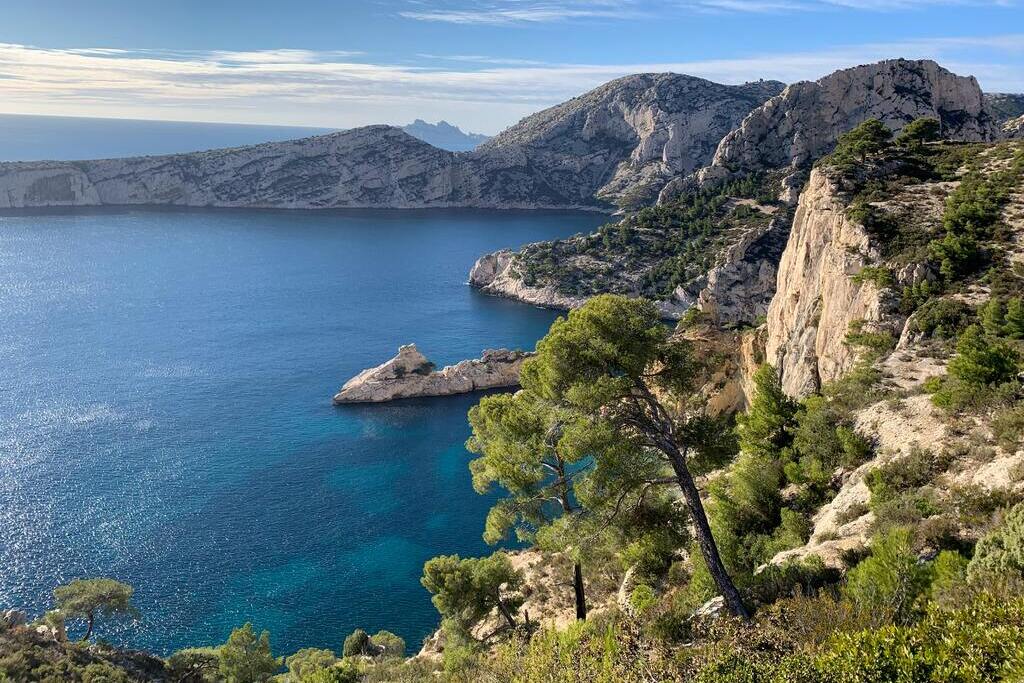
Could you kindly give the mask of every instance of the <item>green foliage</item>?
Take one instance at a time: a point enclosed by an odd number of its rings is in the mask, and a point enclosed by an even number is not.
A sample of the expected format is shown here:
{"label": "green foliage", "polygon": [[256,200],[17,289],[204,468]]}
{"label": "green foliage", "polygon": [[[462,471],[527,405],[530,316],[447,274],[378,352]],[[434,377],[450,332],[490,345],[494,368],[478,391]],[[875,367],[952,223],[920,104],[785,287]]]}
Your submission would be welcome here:
{"label": "green foliage", "polygon": [[1002,303],[997,297],[993,296],[979,309],[979,315],[984,332],[988,335],[993,336],[998,336],[1002,334],[1005,323],[1005,311]]}
{"label": "green foliage", "polygon": [[965,609],[954,611],[932,609],[921,623],[911,626],[890,626],[837,636],[814,662],[824,680],[854,683],[870,683],[884,681],[937,681],[990,682],[1019,680],[1024,662],[1018,640],[1024,635],[1024,605],[1019,601],[1006,605],[983,599]]}
{"label": "green foliage", "polygon": [[958,552],[950,550],[942,550],[933,562],[932,571],[931,599],[936,604],[945,607],[954,606],[958,604],[964,589],[969,560]]}
{"label": "green foliage", "polygon": [[339,660],[334,652],[326,649],[305,648],[284,659],[284,663],[287,669],[290,683],[305,683],[313,673],[333,667]]}
{"label": "green foliage", "polygon": [[809,396],[804,401],[796,417],[793,440],[793,451],[788,454],[786,467],[787,479],[795,483],[808,483],[820,488],[828,483],[835,469],[839,467],[853,467],[866,460],[870,453],[869,444],[853,430],[848,414],[824,396]]}
{"label": "green foliage", "polygon": [[317,670],[305,677],[301,683],[358,683],[363,677],[358,669],[353,665],[346,663],[341,664],[330,668]]}
{"label": "green foliage", "polygon": [[342,653],[344,657],[349,657],[372,654],[372,648],[369,636],[365,630],[361,629],[356,629],[350,635],[345,638],[342,649]]}
{"label": "green foliage", "polygon": [[911,535],[908,529],[894,528],[874,538],[871,547],[871,555],[848,572],[844,593],[853,603],[875,616],[879,623],[909,624],[914,620],[919,610],[918,599],[930,588],[931,576],[930,568],[921,564],[912,549]]}
{"label": "green foliage", "polygon": [[880,153],[887,148],[892,137],[892,132],[879,119],[868,119],[853,129],[841,135],[838,140],[835,149],[828,159],[828,163],[840,169],[847,169],[865,161],[869,156]]}
{"label": "green foliage", "polygon": [[945,339],[955,338],[975,320],[974,311],[965,303],[957,299],[945,297],[930,300],[919,307],[911,322],[911,330],[921,334],[926,338]]}
{"label": "green foliage", "polygon": [[379,656],[390,657],[405,657],[406,645],[405,640],[393,633],[386,630],[380,630],[371,637],[371,642],[378,650]]}
{"label": "green foliage", "polygon": [[895,283],[895,278],[892,272],[889,268],[882,266],[865,266],[857,273],[850,278],[854,283],[859,284],[866,282],[871,282],[877,289],[888,289],[893,287]]}
{"label": "green foliage", "polygon": [[897,136],[895,140],[896,144],[906,146],[916,146],[923,143],[936,141],[940,138],[941,130],[941,124],[939,120],[931,117],[922,117],[916,119],[904,127]]}
{"label": "green foliage", "polygon": [[877,358],[892,350],[897,342],[889,332],[870,332],[864,330],[865,320],[855,320],[850,322],[848,331],[844,341],[847,345],[862,348],[870,358]]}
{"label": "green foliage", "polygon": [[213,683],[219,680],[219,654],[217,648],[187,648],[174,653],[168,658],[166,663],[169,676],[171,681],[183,683]]}
{"label": "green foliage", "polygon": [[939,263],[940,271],[947,282],[959,281],[978,270],[984,262],[980,246],[976,238],[969,234],[958,234],[948,231],[943,238],[931,241],[928,246],[930,257]]}
{"label": "green foliage", "polygon": [[646,612],[657,603],[655,593],[650,585],[641,583],[636,586],[630,595],[629,599],[630,605],[637,614],[642,614]]}
{"label": "green foliage", "polygon": [[465,634],[495,608],[504,611],[509,626],[514,626],[514,615],[521,604],[521,597],[506,597],[502,592],[503,585],[508,593],[515,593],[521,588],[523,580],[522,573],[514,569],[505,553],[499,551],[488,557],[462,559],[458,555],[442,556],[431,559],[425,564],[421,583],[432,595],[432,601],[444,620],[450,623],[457,632]]}
{"label": "green foliage", "polygon": [[738,418],[739,447],[745,452],[766,457],[777,457],[778,453],[791,442],[789,430],[797,409],[795,402],[786,395],[782,389],[779,374],[771,364],[764,364],[754,373],[753,382],[755,387],[754,398],[748,411]]}
{"label": "green foliage", "polygon": [[998,389],[1002,385],[1014,382],[1018,371],[1020,356],[1013,348],[1003,341],[986,336],[980,325],[972,325],[966,329],[957,342],[956,355],[948,365],[949,380],[943,382],[933,396],[933,401],[937,406],[955,409],[983,406],[1002,396]]}
{"label": "green foliage", "polygon": [[109,617],[122,616],[138,618],[139,612],[131,603],[134,590],[131,586],[108,578],[75,579],[74,581],[54,589],[54,597],[58,608],[67,618],[86,620],[87,630],[83,637],[84,641],[92,634],[94,621],[97,616]]}
{"label": "green foliage", "polygon": [[1005,408],[994,415],[992,422],[992,431],[999,445],[1009,452],[1015,452],[1024,442],[1024,404]]}
{"label": "green foliage", "polygon": [[595,234],[529,245],[521,251],[513,266],[528,286],[552,285],[565,295],[589,296],[604,292],[627,294],[635,292],[636,284],[633,279],[620,277],[622,271],[644,273],[640,294],[653,298],[664,298],[677,287],[706,271],[712,264],[717,251],[736,230],[767,224],[772,218],[767,212],[730,201],[734,198],[752,199],[762,205],[776,203],[771,182],[762,174],[757,173],[689,193],[673,202],[645,207],[599,229]]}
{"label": "green foliage", "polygon": [[979,541],[968,569],[968,578],[973,582],[984,581],[998,575],[1009,575],[1019,579],[1024,579],[1024,503],[1017,505],[1007,513],[1002,523]]}
{"label": "green foliage", "polygon": [[219,648],[219,670],[226,683],[264,683],[281,667],[281,660],[272,655],[270,644],[270,635],[267,630],[257,636],[251,623],[246,623],[241,627],[233,630],[225,644]]}
{"label": "green foliage", "polygon": [[1008,301],[1005,319],[1005,326],[1003,332],[1006,337],[1019,340],[1024,339],[1024,298],[1018,297],[1013,297]]}

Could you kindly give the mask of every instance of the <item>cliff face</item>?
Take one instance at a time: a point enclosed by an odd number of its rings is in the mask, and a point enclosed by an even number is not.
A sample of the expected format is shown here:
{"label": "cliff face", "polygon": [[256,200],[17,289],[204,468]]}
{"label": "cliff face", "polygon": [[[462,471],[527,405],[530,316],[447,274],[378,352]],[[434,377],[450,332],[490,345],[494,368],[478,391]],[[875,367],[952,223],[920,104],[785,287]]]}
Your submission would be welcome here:
{"label": "cliff face", "polygon": [[894,305],[871,281],[858,281],[853,278],[878,257],[865,228],[846,217],[847,201],[841,198],[834,184],[824,172],[815,168],[799,201],[788,242],[779,262],[776,293],[768,307],[766,357],[780,372],[786,393],[798,396],[817,391],[823,383],[834,381],[851,369],[857,358],[857,351],[844,342],[851,324],[858,320],[877,326],[892,326]]}
{"label": "cliff face", "polygon": [[[771,169],[788,169],[787,178],[783,184],[783,198],[794,203],[806,177],[801,171],[833,149],[839,136],[867,119],[876,118],[895,130],[921,116],[940,119],[944,138],[968,141],[987,141],[999,137],[999,128],[974,77],[957,76],[930,60],[895,59],[838,71],[816,81],[795,83],[750,113],[739,126],[722,139],[715,152],[712,163],[697,174],[696,182],[715,181],[735,173]],[[666,186],[662,198],[670,199],[689,185],[685,179]]]}
{"label": "cliff face", "polygon": [[0,164],[0,208],[58,205],[157,205],[304,208],[350,207],[381,207],[412,208],[448,205],[459,198],[460,164],[454,154],[432,147],[393,127],[373,126],[299,140],[187,154],[75,162],[31,162]]}
{"label": "cliff face", "polygon": [[434,147],[394,127],[372,126],[299,140],[178,155],[88,161],[0,163],[0,208],[103,205],[159,205],[292,208],[424,208],[435,207],[520,208],[608,208],[607,202],[629,194],[649,198],[671,174],[688,172],[708,162],[718,140],[756,106],[781,89],[779,82],[726,86],[686,76],[659,74],[633,76],[614,81],[571,101],[528,118],[473,152],[455,153]]}
{"label": "cliff face", "polygon": [[[768,179],[771,190],[788,206],[773,213],[770,221],[734,220],[735,214],[723,210],[711,218],[715,226],[702,243],[660,237],[648,224],[638,226],[642,236],[617,249],[607,235],[634,229],[628,217],[604,233],[526,247],[517,253],[484,257],[473,283],[489,292],[552,307],[575,307],[593,295],[606,292],[646,296],[656,300],[666,317],[677,318],[695,304],[722,325],[755,324],[766,314],[778,280],[777,267],[791,227],[792,211],[814,160],[832,151],[839,136],[869,118],[878,118],[895,130],[918,117],[935,117],[942,123],[943,137],[964,141],[986,141],[1002,136],[975,79],[953,74],[931,61],[892,60],[836,72],[817,81],[794,84],[752,111],[720,141],[710,164],[686,176],[691,162],[671,167],[676,177],[663,186],[658,203],[667,211],[699,193],[709,194],[731,182],[760,175]],[[672,263],[691,258],[694,251],[705,255],[703,273],[682,273]],[[849,361],[841,358],[834,369],[825,361],[822,378],[810,375],[798,380],[809,388],[843,370]],[[750,194],[733,196],[729,201],[760,205],[765,189]],[[668,269],[675,269],[671,291],[667,291],[662,277],[655,288],[649,285]],[[837,252],[834,260],[816,266],[858,268],[854,260],[844,264]],[[624,178],[645,165],[623,164],[616,175]],[[492,278],[483,277],[485,261],[502,264]],[[798,329],[816,313],[806,309],[792,323]],[[804,340],[812,348],[818,344],[842,345],[840,340]],[[691,216],[669,230],[685,231]],[[828,356],[841,357],[840,348],[830,348]],[[857,314],[872,319],[873,312],[857,310]],[[800,220],[815,212],[805,207]],[[648,187],[634,178],[632,187]]]}
{"label": "cliff face", "polygon": [[[490,171],[504,169],[492,180],[532,184],[538,194],[571,197],[582,204],[597,195],[602,199],[636,205],[653,199],[667,180],[676,175],[689,173],[709,162],[718,142],[752,110],[785,86],[773,80],[730,87],[682,74],[637,74],[612,81],[584,95],[531,116],[483,144],[475,155],[475,163]],[[481,185],[481,194],[486,197],[501,189],[489,186],[487,177]]]}

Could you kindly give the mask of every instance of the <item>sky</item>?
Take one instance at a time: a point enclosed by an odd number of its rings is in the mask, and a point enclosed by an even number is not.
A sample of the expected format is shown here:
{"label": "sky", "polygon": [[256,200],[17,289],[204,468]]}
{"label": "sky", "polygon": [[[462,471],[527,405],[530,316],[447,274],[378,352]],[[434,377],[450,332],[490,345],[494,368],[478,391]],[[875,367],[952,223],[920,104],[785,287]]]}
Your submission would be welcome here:
{"label": "sky", "polygon": [[341,128],[378,123],[405,124],[416,118],[450,121],[469,131],[493,134],[529,114],[582,93],[610,79],[636,72],[674,71],[732,84],[762,78],[791,82],[819,78],[836,69],[893,57],[933,58],[957,73],[976,76],[986,92],[1024,92],[1024,0],[405,0],[31,0],[0,0],[0,113],[84,116],[295,125]]}

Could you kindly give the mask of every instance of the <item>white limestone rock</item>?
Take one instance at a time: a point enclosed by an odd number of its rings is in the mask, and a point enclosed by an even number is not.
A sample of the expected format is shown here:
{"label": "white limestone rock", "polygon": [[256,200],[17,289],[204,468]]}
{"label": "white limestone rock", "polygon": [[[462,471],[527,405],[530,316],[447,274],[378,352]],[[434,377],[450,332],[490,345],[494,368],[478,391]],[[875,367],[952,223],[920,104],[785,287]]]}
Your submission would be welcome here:
{"label": "white limestone rock", "polygon": [[439,370],[412,344],[401,346],[397,355],[379,366],[365,370],[349,380],[333,398],[334,404],[363,403],[376,403],[405,398],[452,395],[487,389],[518,386],[521,363],[532,354],[526,352],[503,349],[485,351],[480,359],[466,360]]}

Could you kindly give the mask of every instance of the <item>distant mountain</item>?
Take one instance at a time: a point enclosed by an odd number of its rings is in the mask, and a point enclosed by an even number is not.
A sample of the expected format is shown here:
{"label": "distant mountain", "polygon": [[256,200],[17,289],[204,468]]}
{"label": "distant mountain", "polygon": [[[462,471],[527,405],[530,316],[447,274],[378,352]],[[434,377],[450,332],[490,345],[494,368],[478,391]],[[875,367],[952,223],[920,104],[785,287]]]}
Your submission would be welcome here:
{"label": "distant mountain", "polygon": [[186,154],[85,161],[0,163],[0,208],[83,205],[162,205],[301,208],[424,208],[429,207],[609,209],[613,202],[636,204],[652,201],[668,179],[708,164],[720,139],[741,122],[750,111],[784,88],[780,82],[763,82],[731,86],[679,74],[642,74],[618,79],[577,98],[529,117],[472,151],[456,153],[392,126],[371,126],[296,140]]}
{"label": "distant mountain", "polygon": [[481,134],[463,132],[459,127],[454,126],[443,120],[435,124],[429,123],[421,119],[417,119],[412,123],[401,128],[411,135],[436,147],[447,150],[456,152],[473,150],[480,144],[488,140],[489,136]]}

